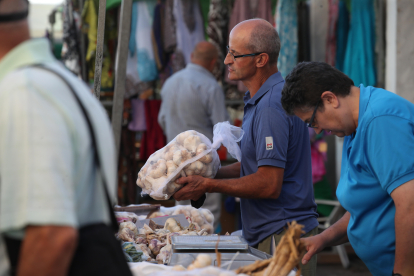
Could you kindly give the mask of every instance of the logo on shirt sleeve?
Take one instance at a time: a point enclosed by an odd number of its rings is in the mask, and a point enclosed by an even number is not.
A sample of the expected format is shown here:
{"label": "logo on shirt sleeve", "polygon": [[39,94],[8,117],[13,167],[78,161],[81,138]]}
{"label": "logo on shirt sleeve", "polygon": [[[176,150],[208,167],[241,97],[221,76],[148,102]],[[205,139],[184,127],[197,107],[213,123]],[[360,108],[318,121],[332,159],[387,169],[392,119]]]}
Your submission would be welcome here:
{"label": "logo on shirt sleeve", "polygon": [[266,145],[266,150],[273,150],[273,137],[269,136],[271,137],[265,137]]}

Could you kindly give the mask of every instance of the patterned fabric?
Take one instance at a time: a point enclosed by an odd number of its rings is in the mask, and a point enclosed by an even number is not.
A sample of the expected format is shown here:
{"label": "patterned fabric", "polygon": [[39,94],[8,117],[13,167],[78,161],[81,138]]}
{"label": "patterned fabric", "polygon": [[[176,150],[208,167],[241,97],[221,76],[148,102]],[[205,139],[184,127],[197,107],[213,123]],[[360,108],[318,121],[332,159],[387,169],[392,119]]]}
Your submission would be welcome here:
{"label": "patterned fabric", "polygon": [[217,48],[219,55],[212,73],[218,81],[223,81],[224,66],[223,62],[225,58],[226,54],[226,37],[228,10],[224,3],[220,0],[211,0],[210,5],[210,9],[208,15],[208,24],[207,29],[208,41],[215,45]]}
{"label": "patterned fabric", "polygon": [[167,53],[172,53],[175,49],[177,44],[176,29],[176,24],[175,19],[173,13],[174,0],[166,0],[165,3],[164,17],[163,28],[163,35],[164,51]]}
{"label": "patterned fabric", "polygon": [[376,70],[374,53],[375,55],[375,26],[374,5],[373,0],[359,0],[357,1],[352,1],[351,10],[351,16],[350,27],[345,58],[344,69],[344,73],[348,75],[353,80],[355,85],[364,84],[364,86],[372,86],[376,84]]}
{"label": "patterned fabric", "polygon": [[80,54],[78,35],[78,26],[76,25],[75,16],[79,17],[79,15],[73,11],[72,0],[66,0],[64,5],[63,14],[63,39],[62,56],[62,60],[66,67],[78,76],[81,72],[80,63],[79,65],[80,58]]}
{"label": "patterned fabric", "polygon": [[297,9],[296,2],[289,0],[279,0],[277,4],[276,19],[276,29],[279,34],[280,39],[281,43],[281,48],[277,64],[278,68],[284,78],[294,67],[297,63],[298,39],[298,30]]}
{"label": "patterned fabric", "polygon": [[329,16],[328,31],[328,35],[326,45],[326,47],[325,62],[331,65],[331,66],[335,66],[336,44],[336,29],[338,18],[339,4],[339,0],[329,0]]}

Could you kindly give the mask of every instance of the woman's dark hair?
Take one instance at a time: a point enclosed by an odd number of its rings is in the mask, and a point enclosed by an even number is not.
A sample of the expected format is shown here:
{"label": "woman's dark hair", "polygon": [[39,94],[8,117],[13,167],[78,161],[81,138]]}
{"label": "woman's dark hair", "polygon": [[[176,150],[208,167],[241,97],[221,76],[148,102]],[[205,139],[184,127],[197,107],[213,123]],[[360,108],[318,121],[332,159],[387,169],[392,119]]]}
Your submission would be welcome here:
{"label": "woman's dark hair", "polygon": [[[355,84],[349,77],[337,69],[323,62],[301,62],[286,76],[281,101],[283,107],[288,114],[293,115],[295,109],[302,108],[311,108],[316,106],[321,97],[321,94],[325,91],[332,91],[335,95],[344,97],[349,95],[351,87]],[[323,106],[322,101],[319,105]]]}

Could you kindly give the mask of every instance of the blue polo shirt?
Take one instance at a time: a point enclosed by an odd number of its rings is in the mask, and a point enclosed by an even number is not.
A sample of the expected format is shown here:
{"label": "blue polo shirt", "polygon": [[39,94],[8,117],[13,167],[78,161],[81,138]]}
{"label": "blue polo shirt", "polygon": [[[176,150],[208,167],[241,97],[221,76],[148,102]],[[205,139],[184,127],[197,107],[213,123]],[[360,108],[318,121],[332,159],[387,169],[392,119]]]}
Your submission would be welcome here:
{"label": "blue polo shirt", "polygon": [[347,231],[349,240],[358,256],[362,259],[373,275],[390,275],[393,269],[395,254],[395,205],[390,195],[394,189],[414,178],[414,105],[397,95],[382,89],[360,85],[360,96],[358,126],[356,132],[344,138],[340,181],[337,190],[337,196],[341,204],[351,215]]}
{"label": "blue polo shirt", "polygon": [[305,225],[304,231],[308,232],[318,226],[316,208],[314,200],[312,180],[310,141],[307,127],[297,116],[287,116],[281,105],[281,91],[284,85],[284,80],[279,72],[269,77],[252,99],[248,91],[244,97],[245,107],[242,127],[245,132],[240,144],[242,153],[241,166],[241,177],[255,173],[260,166],[268,165],[285,169],[281,194],[278,199],[241,199],[241,212],[243,228],[243,235],[250,245],[254,246],[272,234],[281,232],[288,222],[295,220],[299,223]]}

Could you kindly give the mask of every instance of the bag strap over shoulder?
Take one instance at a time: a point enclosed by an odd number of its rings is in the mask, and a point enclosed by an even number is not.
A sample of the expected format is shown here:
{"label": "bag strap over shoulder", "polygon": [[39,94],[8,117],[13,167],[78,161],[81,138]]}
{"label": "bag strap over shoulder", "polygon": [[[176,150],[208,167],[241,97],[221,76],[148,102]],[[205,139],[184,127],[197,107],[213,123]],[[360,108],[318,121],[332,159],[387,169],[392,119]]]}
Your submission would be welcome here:
{"label": "bag strap over shoulder", "polygon": [[102,177],[102,181],[106,197],[106,199],[111,220],[111,225],[114,232],[118,232],[119,229],[117,221],[115,217],[108,191],[106,178],[102,170],[101,163],[95,132],[87,112],[85,108],[70,82],[60,73],[41,64],[37,64],[29,67],[32,67],[42,69],[47,71],[57,76],[67,85],[69,89],[72,93],[80,107],[85,118],[87,123],[90,134],[91,139],[94,150],[94,158],[96,162],[97,169],[101,172]]}

